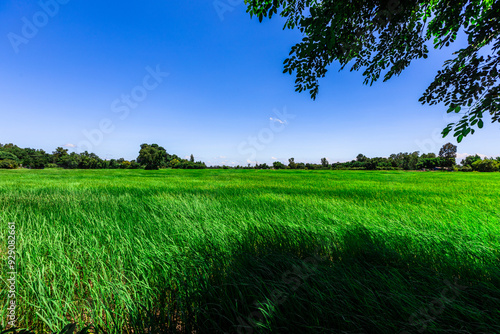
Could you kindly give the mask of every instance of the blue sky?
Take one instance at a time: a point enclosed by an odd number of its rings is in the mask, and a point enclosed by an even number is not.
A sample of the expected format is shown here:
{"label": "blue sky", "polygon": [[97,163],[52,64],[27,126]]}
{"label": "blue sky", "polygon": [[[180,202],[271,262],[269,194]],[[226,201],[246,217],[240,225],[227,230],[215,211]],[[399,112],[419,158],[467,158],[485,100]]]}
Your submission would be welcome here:
{"label": "blue sky", "polygon": [[[369,156],[387,156],[392,153],[414,151],[437,152],[446,141],[457,142],[452,136],[444,139],[439,134],[443,127],[457,118],[446,114],[443,106],[421,106],[418,99],[452,51],[463,45],[463,40],[446,50],[432,53],[428,59],[417,61],[399,77],[365,87],[361,73],[338,70],[335,64],[320,84],[320,92],[315,102],[306,93],[295,93],[293,85],[296,77],[282,73],[282,64],[290,49],[302,37],[298,31],[282,30],[283,20],[278,17],[260,23],[246,13],[243,1],[232,0],[186,1],[113,1],[73,0],[12,1],[0,2],[0,32],[1,100],[0,144],[11,142],[23,147],[41,148],[51,152],[58,146],[67,145],[71,152],[87,149],[104,158],[137,158],[140,143],[159,143],[171,153],[184,157],[190,154],[210,164],[244,164],[258,162],[286,161],[291,156],[297,161],[316,162],[326,156],[331,162],[352,160],[359,152]],[[484,128],[457,145],[460,155],[478,153],[490,156],[500,156],[500,125],[487,123]]]}

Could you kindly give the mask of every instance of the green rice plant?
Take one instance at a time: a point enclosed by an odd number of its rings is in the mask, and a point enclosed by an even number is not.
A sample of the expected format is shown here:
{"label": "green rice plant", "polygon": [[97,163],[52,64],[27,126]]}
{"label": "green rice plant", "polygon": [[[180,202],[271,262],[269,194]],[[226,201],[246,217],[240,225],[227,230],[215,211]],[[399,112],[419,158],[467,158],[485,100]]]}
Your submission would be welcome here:
{"label": "green rice plant", "polygon": [[[50,170],[0,170],[0,258],[3,269],[7,265],[7,222],[16,222],[17,278],[17,325],[38,333],[59,332],[70,322],[79,330],[91,325],[107,333],[413,333],[500,333],[500,175],[469,173],[428,173],[392,171],[212,170]],[[2,270],[0,297],[0,325],[7,328],[7,270]]]}

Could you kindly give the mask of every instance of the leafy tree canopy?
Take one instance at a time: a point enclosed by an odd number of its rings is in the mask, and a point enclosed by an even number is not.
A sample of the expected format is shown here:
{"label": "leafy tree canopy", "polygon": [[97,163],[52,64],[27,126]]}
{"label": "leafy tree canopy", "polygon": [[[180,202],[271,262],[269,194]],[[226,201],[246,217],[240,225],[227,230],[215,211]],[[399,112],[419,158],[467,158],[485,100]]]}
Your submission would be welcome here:
{"label": "leafy tree canopy", "polygon": [[492,122],[500,122],[500,89],[499,85],[500,59],[500,1],[486,0],[453,0],[385,0],[371,1],[355,0],[351,1],[333,0],[245,0],[247,11],[251,16],[256,15],[260,20],[278,13],[286,19],[285,28],[298,28],[304,36],[302,41],[293,46],[288,58],[284,62],[284,73],[296,73],[296,91],[309,91],[313,99],[318,95],[318,79],[324,77],[330,64],[338,62],[343,70],[349,63],[351,71],[363,70],[364,83],[370,85],[381,77],[385,81],[400,74],[415,59],[428,57],[428,43],[439,49],[448,46],[455,41],[459,32],[463,31],[467,35],[468,46],[454,53],[455,58],[448,60],[419,100],[424,104],[444,103],[448,112],[462,112],[463,116],[459,122],[450,124],[441,132],[445,137],[452,131],[459,142],[470,133],[474,133],[474,127],[483,128],[483,115],[491,114]]}
{"label": "leafy tree canopy", "polygon": [[466,157],[466,158],[461,161],[461,164],[464,166],[472,166],[473,163],[479,160],[482,160],[480,156],[476,154],[477,155],[470,155]]}
{"label": "leafy tree canopy", "polygon": [[147,145],[149,144],[142,144],[137,161],[139,163],[142,165],[145,165],[145,169],[150,170],[157,170],[164,162],[167,156],[166,150],[162,147],[155,144]]}
{"label": "leafy tree canopy", "polygon": [[457,146],[454,145],[450,143],[445,143],[441,148],[439,152],[439,157],[443,158],[447,163],[447,167],[451,167],[451,166],[455,165],[456,161],[457,151]]}

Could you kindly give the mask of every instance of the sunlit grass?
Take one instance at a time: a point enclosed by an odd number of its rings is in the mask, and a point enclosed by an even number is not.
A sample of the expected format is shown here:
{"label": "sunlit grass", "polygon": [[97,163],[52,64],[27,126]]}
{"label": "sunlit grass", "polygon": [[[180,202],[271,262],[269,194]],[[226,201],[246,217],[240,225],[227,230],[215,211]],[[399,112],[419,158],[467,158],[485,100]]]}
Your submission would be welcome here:
{"label": "sunlit grass", "polygon": [[[69,322],[100,325],[111,333],[167,332],[228,333],[274,332],[417,333],[422,329],[429,333],[469,332],[500,333],[500,174],[336,171],[178,170],[145,171],[141,170],[38,170],[0,171],[0,229],[3,241],[7,231],[7,222],[15,220],[18,237],[18,315],[20,325],[43,331],[60,329]],[[1,325],[6,326],[7,293],[1,288]],[[1,242],[0,253],[2,263],[6,263],[6,242]]]}

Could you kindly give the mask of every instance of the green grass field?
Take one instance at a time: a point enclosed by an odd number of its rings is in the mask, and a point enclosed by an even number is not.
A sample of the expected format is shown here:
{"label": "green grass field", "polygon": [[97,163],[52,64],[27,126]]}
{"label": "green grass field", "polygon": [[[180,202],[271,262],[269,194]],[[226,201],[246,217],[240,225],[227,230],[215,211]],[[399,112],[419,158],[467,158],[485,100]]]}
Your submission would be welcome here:
{"label": "green grass field", "polygon": [[18,326],[31,328],[41,333],[58,330],[70,322],[99,325],[109,333],[422,333],[500,333],[500,173],[452,173],[336,171],[178,170],[145,171],[141,170],[15,170],[0,172],[0,218],[2,278],[0,324],[6,327],[7,299],[6,281],[8,222],[16,222]]}

